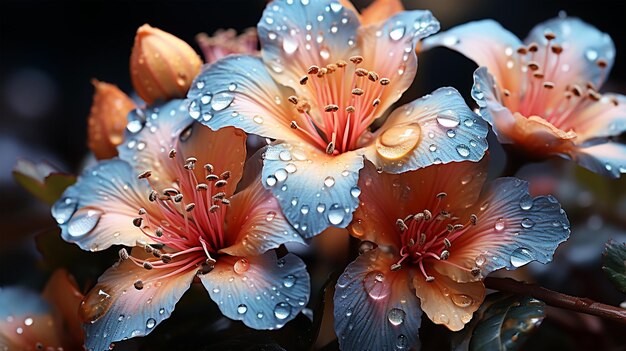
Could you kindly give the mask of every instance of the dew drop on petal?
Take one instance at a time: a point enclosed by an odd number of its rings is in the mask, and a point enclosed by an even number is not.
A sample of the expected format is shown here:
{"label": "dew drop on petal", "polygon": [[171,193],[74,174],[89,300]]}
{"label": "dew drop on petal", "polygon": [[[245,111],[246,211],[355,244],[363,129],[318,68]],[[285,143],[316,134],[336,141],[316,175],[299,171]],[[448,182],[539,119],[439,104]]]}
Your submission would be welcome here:
{"label": "dew drop on petal", "polygon": [[253,121],[258,124],[263,124],[264,120],[263,116],[257,115],[253,117]]}
{"label": "dew drop on petal", "polygon": [[291,312],[291,307],[288,303],[284,302],[280,302],[275,306],[274,311],[274,315],[277,319],[282,320],[283,320],[290,316]]}
{"label": "dew drop on petal", "polygon": [[293,37],[289,36],[285,36],[283,39],[283,50],[289,55],[293,54],[298,48],[298,43]]}
{"label": "dew drop on petal", "polygon": [[510,260],[511,264],[515,267],[520,267],[528,263],[534,259],[534,258],[529,250],[525,248],[516,248],[511,254]]}
{"label": "dew drop on petal", "polygon": [[293,275],[288,275],[284,277],[283,281],[283,285],[288,288],[289,288],[293,287],[297,280],[297,278]]}
{"label": "dew drop on petal", "polygon": [[111,306],[113,301],[110,295],[106,292],[104,287],[100,285],[96,285],[86,296],[81,303],[79,310],[79,317],[82,322],[89,323],[93,323],[103,316],[108,311]]}
{"label": "dew drop on petal", "polygon": [[407,337],[403,334],[401,334],[397,337],[396,342],[396,348],[400,349],[404,349],[408,347],[408,341]]}
{"label": "dew drop on petal", "polygon": [[379,300],[384,298],[389,295],[390,291],[388,284],[385,280],[384,274],[379,271],[372,271],[365,276],[363,283],[365,290],[372,299]]}
{"label": "dew drop on petal", "polygon": [[272,211],[269,211],[266,215],[265,220],[269,222],[271,222],[276,216],[276,212]]}
{"label": "dew drop on petal", "polygon": [[71,198],[67,197],[55,203],[51,210],[51,212],[58,224],[63,224],[67,222],[71,217],[74,213],[77,207],[77,201]]}
{"label": "dew drop on petal", "polygon": [[450,298],[455,305],[463,308],[468,307],[474,302],[472,298],[470,296],[463,294],[452,294]]}
{"label": "dew drop on petal", "polygon": [[505,220],[502,218],[500,218],[496,221],[495,226],[494,226],[497,231],[501,231],[504,230],[505,226]]}
{"label": "dew drop on petal", "polygon": [[67,231],[69,235],[76,238],[81,237],[89,233],[95,228],[99,221],[103,213],[101,210],[94,208],[86,207],[78,210],[71,218],[68,223],[67,227]]}
{"label": "dew drop on petal", "polygon": [[335,179],[331,176],[329,176],[324,179],[324,185],[329,188],[334,186],[335,182]]}
{"label": "dew drop on petal", "polygon": [[282,182],[286,180],[288,175],[287,171],[286,170],[281,168],[282,169],[278,169],[274,174],[275,177],[278,182]]}
{"label": "dew drop on petal", "polygon": [[521,222],[521,226],[524,228],[528,229],[533,227],[535,223],[534,222],[534,221],[528,218],[524,218]]}
{"label": "dew drop on petal", "polygon": [[421,139],[421,127],[417,124],[412,124],[408,125],[394,126],[385,131],[377,138],[376,143],[377,152],[383,157],[387,159],[397,159],[403,157],[415,148]]}
{"label": "dew drop on petal", "polygon": [[[337,204],[334,204],[328,211],[327,215],[328,217],[329,222],[334,225],[338,225],[339,224],[344,220],[345,214],[344,210]],[[318,210],[319,212],[319,208],[318,206]]]}
{"label": "dew drop on petal", "polygon": [[442,126],[448,128],[453,128],[458,126],[460,122],[459,118],[455,112],[451,110],[447,110],[438,114],[436,118],[437,122]]}
{"label": "dew drop on petal", "polygon": [[211,108],[216,111],[221,111],[228,107],[232,103],[234,99],[234,95],[232,93],[228,92],[221,92],[223,93],[216,94],[213,98],[211,104]]}
{"label": "dew drop on petal", "polygon": [[244,304],[239,304],[237,308],[237,312],[240,314],[244,314],[246,313],[248,309],[246,305]]}
{"label": "dew drop on petal", "polygon": [[405,319],[406,315],[406,313],[401,309],[395,308],[393,308],[388,311],[387,316],[388,321],[392,324],[392,325],[397,326],[403,323]]}
{"label": "dew drop on petal", "polygon": [[479,267],[483,266],[486,263],[486,259],[484,255],[478,255],[475,260],[476,265]]}
{"label": "dew drop on petal", "polygon": [[289,151],[287,150],[282,150],[279,154],[279,159],[283,161],[290,161],[291,159],[291,155]]}
{"label": "dew drop on petal", "polygon": [[350,191],[351,195],[355,198],[359,198],[358,197],[361,193],[361,189],[357,187],[353,187]]}
{"label": "dew drop on petal", "polygon": [[295,173],[297,170],[297,168],[295,164],[294,163],[290,163],[286,165],[285,168],[286,171],[291,174],[291,173]]}
{"label": "dew drop on petal", "polygon": [[389,36],[392,40],[397,41],[401,39],[404,35],[406,30],[404,25],[402,24],[396,25],[398,26],[393,27],[389,33]]}
{"label": "dew drop on petal", "polygon": [[470,154],[470,149],[465,145],[461,144],[456,147],[456,149],[459,155],[465,158],[467,158]]}
{"label": "dew drop on petal", "polygon": [[242,274],[249,270],[250,266],[250,265],[249,261],[245,258],[240,258],[242,259],[237,260],[234,265],[233,268],[236,273],[241,274]]}
{"label": "dew drop on petal", "polygon": [[267,185],[271,187],[275,185],[277,181],[276,177],[272,175],[271,175],[267,177],[266,181]]}
{"label": "dew drop on petal", "polygon": [[149,318],[146,323],[146,328],[149,329],[153,329],[156,324],[156,320],[153,318]]}

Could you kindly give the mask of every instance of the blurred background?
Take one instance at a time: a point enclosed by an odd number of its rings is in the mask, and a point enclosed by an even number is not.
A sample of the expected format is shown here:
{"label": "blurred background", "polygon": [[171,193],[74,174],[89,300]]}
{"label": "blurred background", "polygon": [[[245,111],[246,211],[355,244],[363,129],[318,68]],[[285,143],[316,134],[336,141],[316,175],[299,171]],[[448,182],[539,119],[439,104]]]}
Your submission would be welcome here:
{"label": "blurred background", "polygon": [[[129,57],[136,29],[145,22],[169,32],[188,42],[198,50],[193,37],[200,32],[212,33],[221,28],[234,28],[239,31],[255,26],[265,5],[263,0],[157,1],[128,2],[96,1],[70,3],[58,1],[4,1],[0,5],[0,195],[0,286],[20,284],[40,290],[53,266],[67,266],[86,287],[115,259],[115,252],[97,254],[103,264],[81,265],[81,252],[49,235],[38,242],[45,247],[57,247],[72,253],[67,255],[51,250],[44,267],[42,255],[36,247],[34,237],[55,229],[48,207],[35,199],[14,182],[11,171],[19,157],[35,161],[47,160],[64,171],[77,174],[88,155],[86,127],[93,91],[92,78],[116,84],[125,92],[132,93],[128,67]],[[546,164],[525,166],[516,175],[533,181],[536,193],[554,193],[566,209],[572,222],[572,239],[557,252],[554,264],[549,266],[533,265],[518,273],[520,279],[537,280],[549,288],[618,305],[626,299],[607,282],[600,268],[602,246],[608,238],[626,242],[626,181],[601,178],[570,163],[556,160]],[[611,35],[617,48],[616,62],[607,83],[601,90],[626,94],[626,34],[623,17],[626,12],[626,4],[622,1],[596,0],[592,1],[464,0],[403,1],[407,9],[430,9],[440,21],[443,29],[472,20],[492,18],[522,38],[537,23],[555,16],[562,10],[579,17]],[[550,310],[544,325],[528,345],[528,349],[584,350],[589,349],[623,350],[626,336],[618,334],[621,327],[592,317]],[[404,103],[444,85],[454,86],[473,104],[469,96],[475,65],[460,55],[444,49],[436,49],[421,56],[416,82],[399,103]],[[495,175],[504,168],[505,154],[491,137],[492,170]],[[357,0],[356,5],[361,8],[368,4],[369,0]]]}

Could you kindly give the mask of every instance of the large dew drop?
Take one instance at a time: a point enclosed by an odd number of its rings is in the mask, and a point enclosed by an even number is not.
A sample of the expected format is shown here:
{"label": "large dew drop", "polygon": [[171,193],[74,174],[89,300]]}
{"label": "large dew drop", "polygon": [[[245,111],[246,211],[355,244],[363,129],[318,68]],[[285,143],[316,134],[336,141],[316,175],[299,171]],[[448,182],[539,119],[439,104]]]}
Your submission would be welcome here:
{"label": "large dew drop", "polygon": [[451,110],[447,110],[438,114],[436,118],[437,122],[442,126],[448,128],[453,128],[458,126],[460,122],[459,118],[455,112]]}
{"label": "large dew drop", "polygon": [[283,50],[289,55],[293,54],[298,48],[298,43],[293,37],[289,36],[285,36],[283,39]]}
{"label": "large dew drop", "polygon": [[417,123],[408,125],[394,126],[385,131],[377,138],[376,143],[377,152],[383,157],[387,159],[398,159],[406,155],[417,146],[421,138],[421,128]]}
{"label": "large dew drop", "polygon": [[81,237],[87,234],[93,230],[99,221],[103,213],[101,210],[94,208],[86,207],[78,210],[72,217],[69,221],[67,227],[67,233],[71,236],[77,238]]}
{"label": "large dew drop", "polygon": [[383,299],[389,295],[390,291],[388,283],[385,280],[384,274],[379,271],[372,271],[366,275],[363,281],[364,289],[372,299],[377,300]]}
{"label": "large dew drop", "polygon": [[240,258],[242,259],[237,260],[234,265],[233,267],[234,271],[238,274],[242,274],[246,272],[250,269],[250,265],[249,261],[245,258]]}
{"label": "large dew drop", "polygon": [[405,32],[405,26],[402,24],[400,24],[391,29],[390,33],[389,31],[389,36],[392,40],[397,41],[401,39],[404,36]]}
{"label": "large dew drop", "polygon": [[515,267],[520,267],[532,261],[534,258],[532,254],[528,249],[524,248],[516,248],[511,254],[510,260],[511,264]]}
{"label": "large dew drop", "polygon": [[472,298],[470,296],[463,294],[452,294],[450,298],[455,305],[463,308],[468,307],[474,302]]}
{"label": "large dew drop", "polygon": [[111,296],[105,291],[105,287],[101,285],[96,285],[87,295],[81,304],[79,310],[79,317],[82,322],[87,323],[94,323],[104,315],[108,311],[112,304]]}
{"label": "large dew drop", "polygon": [[228,92],[221,92],[223,93],[216,94],[213,98],[211,104],[212,109],[216,111],[221,111],[228,107],[232,103],[234,99],[234,95],[232,93]]}
{"label": "large dew drop", "polygon": [[329,222],[334,225],[338,225],[339,224],[344,220],[345,214],[344,210],[337,204],[334,204],[328,211],[327,215],[328,217]]}
{"label": "large dew drop", "polygon": [[77,205],[76,200],[67,197],[55,203],[51,210],[52,216],[54,217],[58,224],[63,224],[67,222],[75,212]]}
{"label": "large dew drop", "polygon": [[392,324],[392,325],[397,326],[403,323],[406,317],[406,313],[401,309],[395,308],[393,308],[388,311],[387,316],[388,321]]}
{"label": "large dew drop", "polygon": [[274,311],[274,315],[277,319],[282,320],[283,320],[290,316],[291,312],[291,307],[288,303],[284,302],[280,302],[275,306]]}

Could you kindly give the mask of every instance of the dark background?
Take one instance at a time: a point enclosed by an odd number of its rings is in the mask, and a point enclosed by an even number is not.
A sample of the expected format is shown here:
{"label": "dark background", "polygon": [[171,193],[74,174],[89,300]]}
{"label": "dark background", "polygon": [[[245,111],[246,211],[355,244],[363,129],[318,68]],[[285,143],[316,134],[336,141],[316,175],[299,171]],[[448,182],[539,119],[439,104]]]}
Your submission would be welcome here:
{"label": "dark background", "polygon": [[[233,28],[240,30],[255,26],[265,5],[263,0],[148,1],[134,2],[98,1],[75,3],[55,1],[3,1],[0,5],[0,285],[16,284],[29,285],[36,289],[42,288],[46,275],[39,265],[39,254],[35,248],[33,237],[42,229],[54,227],[48,207],[39,203],[13,182],[11,170],[19,156],[35,161],[46,159],[67,172],[78,172],[88,153],[86,145],[86,118],[89,112],[93,90],[89,80],[93,78],[117,84],[124,92],[131,93],[128,63],[136,29],[145,22],[174,34],[198,49],[193,37],[200,32],[212,33],[219,28]],[[601,90],[626,93],[626,3],[622,1],[570,1],[481,0],[429,1],[409,0],[404,2],[406,9],[430,9],[440,21],[444,30],[458,24],[477,19],[492,18],[522,38],[537,23],[555,16],[563,9],[570,15],[580,17],[611,35],[617,48],[616,61],[608,82]],[[454,86],[469,99],[474,64],[460,55],[444,49],[436,49],[421,56],[416,82],[400,102],[406,102],[444,85]],[[589,346],[603,349],[603,345],[617,345],[613,337],[592,331],[579,335],[580,344],[556,338],[552,347],[567,349],[585,349]],[[595,229],[610,230],[606,236],[615,236],[611,230],[624,231],[624,221],[619,221],[619,210],[617,223],[610,227],[603,214],[583,213],[579,233]],[[592,253],[599,256],[594,270],[578,272],[580,276],[597,275],[593,280],[569,281],[570,293],[587,293],[585,285],[598,284],[595,280],[600,279],[599,248]],[[588,293],[605,302],[619,303],[620,297],[614,294],[609,297],[602,290]],[[561,324],[548,321],[542,332],[558,335],[554,328],[564,332]],[[580,196],[574,200],[584,209],[593,207],[593,202],[581,204]],[[562,275],[547,280],[558,288],[558,279],[564,279]],[[623,187],[614,181],[600,180],[611,187]],[[354,1],[360,9],[370,1]],[[622,196],[623,213],[626,218],[626,198]],[[618,326],[608,325],[605,329],[618,331]],[[579,332],[565,328],[566,334]],[[493,152],[497,153],[498,148],[492,144]],[[101,272],[92,272],[95,278]]]}

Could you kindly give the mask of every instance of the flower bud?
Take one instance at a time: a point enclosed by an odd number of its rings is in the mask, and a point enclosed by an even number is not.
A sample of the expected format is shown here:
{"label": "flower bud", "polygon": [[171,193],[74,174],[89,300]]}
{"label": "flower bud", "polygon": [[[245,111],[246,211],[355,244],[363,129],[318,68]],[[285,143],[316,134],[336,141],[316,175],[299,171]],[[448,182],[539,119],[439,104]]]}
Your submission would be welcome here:
{"label": "flower bud", "polygon": [[200,71],[202,63],[201,59],[189,45],[180,39],[168,33],[145,24],[138,29],[130,60],[130,69],[133,86],[137,93],[146,103],[151,104],[158,100],[167,100],[175,98],[181,98],[185,96],[194,78]]}
{"label": "flower bud", "polygon": [[97,159],[106,159],[114,157],[118,154],[116,148],[122,141],[128,113],[136,107],[133,101],[113,84],[98,81],[94,79],[92,83],[95,89],[91,110],[88,119],[88,146],[92,151]]}

